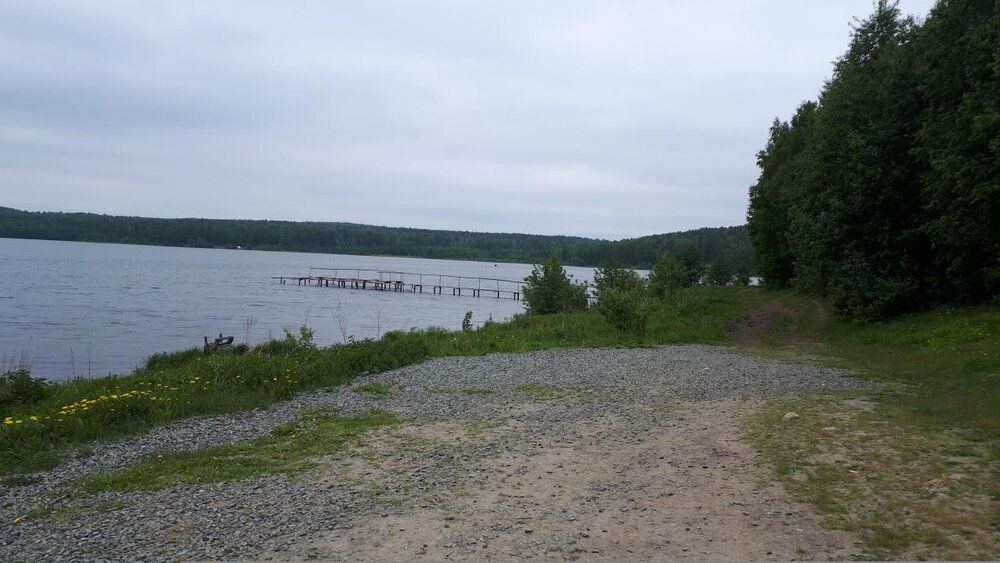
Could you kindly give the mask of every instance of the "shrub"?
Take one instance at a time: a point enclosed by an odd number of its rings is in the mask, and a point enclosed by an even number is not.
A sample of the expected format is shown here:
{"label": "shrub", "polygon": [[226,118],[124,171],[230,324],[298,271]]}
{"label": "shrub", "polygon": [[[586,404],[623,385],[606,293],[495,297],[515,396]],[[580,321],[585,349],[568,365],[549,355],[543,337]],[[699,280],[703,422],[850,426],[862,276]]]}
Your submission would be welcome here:
{"label": "shrub", "polygon": [[596,290],[596,295],[599,301],[603,293],[609,289],[615,289],[629,291],[633,290],[637,291],[641,291],[645,290],[646,282],[635,270],[623,267],[618,261],[614,260],[602,263],[595,272],[594,283]]}
{"label": "shrub", "polygon": [[597,307],[602,316],[619,331],[641,337],[645,332],[649,319],[649,301],[644,292],[639,288],[627,289],[609,288],[603,291]]}
{"label": "shrub", "polygon": [[461,328],[462,332],[470,332],[472,329],[472,311],[467,311],[462,321]]}
{"label": "shrub", "polygon": [[290,341],[295,342],[299,348],[308,349],[316,349],[314,330],[304,324],[299,327],[299,335],[296,339],[295,335],[286,329],[285,332],[285,338]]}
{"label": "shrub", "polygon": [[35,402],[47,397],[50,392],[50,385],[45,379],[32,377],[28,369],[20,368],[12,371],[8,371],[0,375],[0,406],[8,406]]}
{"label": "shrub", "polygon": [[650,293],[655,299],[666,299],[672,297],[685,283],[687,279],[687,270],[681,261],[669,253],[661,253],[650,272],[648,284]]}
{"label": "shrub", "polygon": [[531,274],[525,280],[526,284],[523,290],[527,312],[535,314],[549,314],[578,309],[585,309],[587,305],[587,287],[583,284],[573,282],[566,273],[558,254],[553,252],[544,264],[535,266]]}

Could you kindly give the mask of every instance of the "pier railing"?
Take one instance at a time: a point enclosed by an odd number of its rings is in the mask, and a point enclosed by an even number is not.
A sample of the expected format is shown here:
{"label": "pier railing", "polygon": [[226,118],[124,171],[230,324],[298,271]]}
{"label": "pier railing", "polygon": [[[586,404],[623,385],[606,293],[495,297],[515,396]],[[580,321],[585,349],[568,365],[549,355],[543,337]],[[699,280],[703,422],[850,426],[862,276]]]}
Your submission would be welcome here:
{"label": "pier railing", "polygon": [[340,288],[418,293],[428,290],[435,294],[444,294],[448,292],[456,296],[511,298],[519,301],[523,295],[523,281],[484,277],[460,276],[447,274],[406,272],[391,270],[352,268],[324,268],[312,267],[307,276],[276,276],[272,278],[284,284],[294,281],[298,285],[309,285]]}

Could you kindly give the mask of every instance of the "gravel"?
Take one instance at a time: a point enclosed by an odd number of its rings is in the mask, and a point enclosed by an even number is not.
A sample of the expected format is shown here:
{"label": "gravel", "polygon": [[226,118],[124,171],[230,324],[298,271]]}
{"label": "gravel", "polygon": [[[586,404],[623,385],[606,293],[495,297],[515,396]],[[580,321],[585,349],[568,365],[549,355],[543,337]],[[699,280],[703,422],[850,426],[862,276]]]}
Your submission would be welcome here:
{"label": "gravel", "polygon": [[[409,420],[504,420],[527,417],[544,432],[558,432],[564,422],[615,412],[634,418],[664,417],[664,405],[679,401],[730,398],[765,398],[811,391],[863,389],[870,386],[838,369],[786,363],[709,346],[689,345],[639,349],[572,349],[436,359],[418,365],[357,379],[354,384],[333,390],[303,394],[267,409],[180,421],[130,439],[95,446],[92,456],[68,460],[51,471],[34,474],[36,484],[5,489],[0,504],[0,560],[140,560],[253,558],[262,554],[286,552],[296,539],[321,529],[333,530],[360,514],[382,515],[464,478],[452,452],[432,451],[413,454],[422,471],[386,485],[393,502],[388,505],[359,482],[326,482],[321,486],[281,475],[213,485],[185,485],[154,492],[104,493],[75,502],[73,510],[11,524],[34,507],[64,503],[69,490],[65,484],[84,475],[121,469],[154,452],[189,450],[252,440],[270,432],[278,424],[296,419],[304,408],[333,406],[345,413],[360,413],[376,408],[390,410]],[[378,382],[393,385],[398,391],[387,398],[352,390],[358,384]],[[545,398],[518,388],[528,383],[555,387]],[[543,409],[516,409],[519,404],[546,399]],[[465,394],[463,388],[489,388],[489,394]],[[514,440],[494,447],[514,449],[522,446]]]}

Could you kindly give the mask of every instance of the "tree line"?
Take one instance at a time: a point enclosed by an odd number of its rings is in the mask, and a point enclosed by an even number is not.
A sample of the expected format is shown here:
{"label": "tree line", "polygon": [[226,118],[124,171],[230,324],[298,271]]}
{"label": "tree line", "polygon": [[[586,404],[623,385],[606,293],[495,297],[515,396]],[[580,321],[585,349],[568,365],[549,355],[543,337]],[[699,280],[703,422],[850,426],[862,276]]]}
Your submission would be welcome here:
{"label": "tree line", "polygon": [[896,3],[880,0],[869,18],[855,22],[848,50],[835,63],[832,77],[825,83],[817,100],[802,102],[789,121],[774,120],[766,147],[758,153],[759,179],[750,189],[748,228],[755,247],[758,272],[769,287],[793,286],[832,298],[839,312],[857,319],[875,319],[920,309],[936,303],[982,303],[995,299],[1000,291],[1000,3],[993,0],[940,0],[922,22],[901,15]]}
{"label": "tree line", "polygon": [[752,261],[753,250],[745,226],[708,228],[615,241],[579,237],[435,230],[387,227],[337,222],[300,222],[257,220],[174,219],[117,216],[83,213],[32,212],[0,207],[0,237],[201,247],[211,247],[368,255],[385,255],[430,258],[535,263],[541,263],[555,250],[568,265],[593,266],[612,260],[642,270],[651,267],[661,253],[694,255],[707,264],[717,262],[746,269]]}

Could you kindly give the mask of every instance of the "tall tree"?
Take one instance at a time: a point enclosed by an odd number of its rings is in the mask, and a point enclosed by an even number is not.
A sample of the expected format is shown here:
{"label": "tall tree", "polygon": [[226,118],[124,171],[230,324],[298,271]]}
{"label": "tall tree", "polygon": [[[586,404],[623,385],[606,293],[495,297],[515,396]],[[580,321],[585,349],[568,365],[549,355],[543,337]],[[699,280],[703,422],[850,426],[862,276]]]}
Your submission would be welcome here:
{"label": "tall tree", "polygon": [[801,105],[790,123],[774,122],[766,148],[757,156],[761,175],[750,191],[748,229],[756,248],[758,265],[768,285],[781,286],[791,282],[805,290],[831,295],[840,311],[855,318],[877,318],[918,308],[934,301],[985,301],[1000,292],[1000,51],[999,3],[994,0],[941,0],[921,26],[900,14],[896,3],[879,0],[872,15],[856,23],[848,50],[835,64],[833,76],[824,87],[817,102]]}

